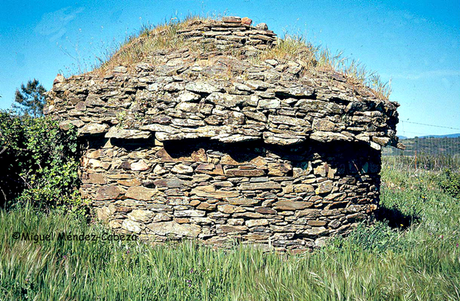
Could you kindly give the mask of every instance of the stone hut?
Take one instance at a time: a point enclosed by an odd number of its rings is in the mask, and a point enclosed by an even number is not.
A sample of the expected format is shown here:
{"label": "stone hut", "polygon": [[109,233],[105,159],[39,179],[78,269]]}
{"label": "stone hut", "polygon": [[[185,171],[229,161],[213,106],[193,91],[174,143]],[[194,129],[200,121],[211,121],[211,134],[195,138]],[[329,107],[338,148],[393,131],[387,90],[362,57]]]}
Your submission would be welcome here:
{"label": "stone hut", "polygon": [[[248,18],[227,17],[222,20],[192,20],[175,31],[180,46],[165,49],[153,47],[140,63],[115,66],[103,74],[96,71],[68,78],[58,75],[49,94],[49,103],[45,113],[61,120],[60,126],[65,129],[71,124],[77,127],[82,148],[81,167],[81,195],[91,200],[99,219],[105,220],[113,229],[157,241],[189,237],[211,244],[221,244],[232,239],[271,246],[278,250],[305,249],[320,245],[327,236],[347,233],[359,221],[366,218],[378,207],[382,145],[398,145],[395,129],[398,120],[397,103],[389,101],[359,81],[328,68],[320,67],[316,60],[293,60],[275,55],[280,49],[276,36],[264,23],[254,27]],[[140,37],[125,47],[147,43],[146,37]],[[154,38],[165,33],[157,31],[151,34]]]}

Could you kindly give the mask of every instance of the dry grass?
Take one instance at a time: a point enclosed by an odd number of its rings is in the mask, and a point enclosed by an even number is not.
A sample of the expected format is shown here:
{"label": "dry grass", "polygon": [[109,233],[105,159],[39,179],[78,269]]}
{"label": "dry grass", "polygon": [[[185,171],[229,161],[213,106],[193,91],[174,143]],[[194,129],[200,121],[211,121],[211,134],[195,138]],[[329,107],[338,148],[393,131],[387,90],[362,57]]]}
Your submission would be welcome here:
{"label": "dry grass", "polygon": [[185,41],[177,32],[178,30],[186,28],[198,20],[204,20],[203,18],[197,17],[187,17],[184,21],[180,22],[174,19],[154,27],[148,26],[144,26],[137,35],[130,36],[119,48],[113,55],[107,55],[108,59],[99,59],[101,64],[99,67],[95,68],[93,72],[97,74],[105,74],[110,70],[117,66],[123,65],[129,68],[140,62],[154,63],[153,59],[149,58],[154,51],[161,50],[167,51],[180,48],[185,45]]}
{"label": "dry grass", "polygon": [[379,98],[388,99],[391,92],[390,84],[382,82],[378,73],[368,71],[361,63],[355,60],[344,57],[342,52],[333,55],[329,49],[322,49],[318,46],[315,46],[308,42],[302,37],[296,36],[287,36],[282,39],[278,39],[276,46],[261,53],[257,59],[259,60],[274,59],[281,61],[293,61],[299,63],[308,70],[326,71],[337,72],[345,76],[348,82],[355,84],[360,84],[368,86],[374,90],[374,94]]}
{"label": "dry grass", "polygon": [[278,39],[276,46],[265,51],[261,53],[258,57],[260,60],[273,59],[284,61],[301,61],[306,64],[310,67],[315,67],[318,62],[315,55],[318,51],[318,48],[308,43],[301,37],[295,37],[287,36],[283,39]]}
{"label": "dry grass", "polygon": [[[391,92],[390,83],[383,83],[378,74],[369,71],[358,61],[343,57],[342,52],[333,55],[329,49],[323,49],[308,42],[301,36],[287,36],[282,39],[278,39],[275,46],[249,59],[253,63],[259,63],[268,59],[275,59],[281,62],[293,61],[301,64],[305,70],[316,71],[329,71],[341,74],[353,85],[364,85],[372,88],[375,96],[384,99],[388,99]],[[166,52],[182,48],[187,44],[189,50],[204,53],[208,52],[198,43],[189,43],[177,32],[192,25],[199,20],[205,21],[210,19],[194,16],[190,16],[182,21],[174,19],[154,27],[144,26],[138,34],[128,38],[113,55],[106,55],[108,59],[100,59],[100,66],[94,69],[93,74],[105,75],[115,67],[122,65],[132,69],[137,63],[144,62],[155,64],[155,59],[152,53],[159,51]],[[240,57],[241,51],[234,49],[234,57]]]}

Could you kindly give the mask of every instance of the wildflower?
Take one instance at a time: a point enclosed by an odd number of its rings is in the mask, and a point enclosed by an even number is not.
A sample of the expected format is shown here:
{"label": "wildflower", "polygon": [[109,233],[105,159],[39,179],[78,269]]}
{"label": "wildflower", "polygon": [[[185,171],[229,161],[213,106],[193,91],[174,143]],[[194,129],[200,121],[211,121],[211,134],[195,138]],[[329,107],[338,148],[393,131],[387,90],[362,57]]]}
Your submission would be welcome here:
{"label": "wildflower", "polygon": [[459,247],[459,243],[457,243],[456,245],[457,249]]}
{"label": "wildflower", "polygon": [[190,271],[190,273],[193,273],[194,271],[193,267]]}

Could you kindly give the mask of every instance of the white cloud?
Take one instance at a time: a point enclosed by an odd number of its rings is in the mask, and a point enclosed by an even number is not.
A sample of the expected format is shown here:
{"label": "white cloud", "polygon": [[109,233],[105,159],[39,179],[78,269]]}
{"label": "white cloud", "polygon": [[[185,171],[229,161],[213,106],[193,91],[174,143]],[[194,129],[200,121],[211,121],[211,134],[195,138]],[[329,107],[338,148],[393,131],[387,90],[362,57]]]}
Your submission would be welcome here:
{"label": "white cloud", "polygon": [[75,8],[67,7],[56,11],[47,13],[43,15],[41,20],[35,28],[34,32],[44,36],[51,36],[50,39],[52,41],[56,40],[63,36],[66,32],[66,27],[69,22],[76,18],[76,16],[85,9],[82,7]]}

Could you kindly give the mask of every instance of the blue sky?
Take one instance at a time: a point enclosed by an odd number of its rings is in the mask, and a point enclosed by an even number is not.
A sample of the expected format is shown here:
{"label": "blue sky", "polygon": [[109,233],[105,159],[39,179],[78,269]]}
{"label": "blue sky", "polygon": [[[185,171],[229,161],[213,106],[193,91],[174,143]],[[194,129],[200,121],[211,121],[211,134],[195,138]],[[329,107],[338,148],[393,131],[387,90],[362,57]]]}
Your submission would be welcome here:
{"label": "blue sky", "polygon": [[240,1],[174,0],[108,1],[52,0],[23,2],[0,0],[0,109],[9,108],[13,102],[15,89],[30,79],[36,78],[49,90],[57,73],[62,73],[66,76],[91,70],[98,57],[103,58],[129,35],[138,31],[143,24],[155,24],[174,18],[182,19],[190,14],[215,17],[225,15],[248,16],[256,23],[264,22],[281,37],[285,34],[301,34],[314,44],[329,48],[332,52],[343,51],[344,56],[358,60],[370,70],[378,72],[384,81],[391,80],[392,94],[390,99],[400,103],[400,122],[397,134],[410,137],[426,135],[460,133],[460,0],[400,1],[353,1],[349,0],[275,1],[244,0]]}

